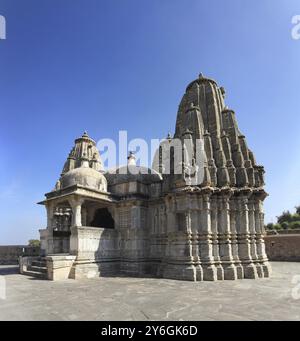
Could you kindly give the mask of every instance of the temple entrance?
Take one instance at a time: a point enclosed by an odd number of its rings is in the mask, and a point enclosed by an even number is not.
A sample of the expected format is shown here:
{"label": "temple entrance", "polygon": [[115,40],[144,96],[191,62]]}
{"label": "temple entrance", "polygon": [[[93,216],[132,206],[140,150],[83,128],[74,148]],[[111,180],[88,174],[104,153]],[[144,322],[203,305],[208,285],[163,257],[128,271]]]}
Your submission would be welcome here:
{"label": "temple entrance", "polygon": [[92,228],[93,227],[97,227],[113,229],[115,226],[114,220],[111,214],[107,208],[100,208],[95,211],[94,217],[91,223]]}

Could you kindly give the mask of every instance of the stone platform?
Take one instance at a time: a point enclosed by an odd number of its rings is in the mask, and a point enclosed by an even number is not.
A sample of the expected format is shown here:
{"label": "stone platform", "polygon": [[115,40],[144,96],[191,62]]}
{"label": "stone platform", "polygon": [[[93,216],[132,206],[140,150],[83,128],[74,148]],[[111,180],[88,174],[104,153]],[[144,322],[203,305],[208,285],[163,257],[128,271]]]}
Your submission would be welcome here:
{"label": "stone platform", "polygon": [[[271,278],[254,280],[203,282],[191,282],[161,279],[107,277],[92,279],[74,280],[70,279],[57,282],[38,279],[18,274],[18,267],[0,266],[1,284],[4,276],[6,284],[6,299],[0,299],[0,320],[300,320],[300,288],[295,290],[297,284],[292,283],[293,276],[298,276],[298,287],[300,283],[300,263],[272,262],[273,274]],[[293,298],[292,293],[299,295],[299,299]]]}

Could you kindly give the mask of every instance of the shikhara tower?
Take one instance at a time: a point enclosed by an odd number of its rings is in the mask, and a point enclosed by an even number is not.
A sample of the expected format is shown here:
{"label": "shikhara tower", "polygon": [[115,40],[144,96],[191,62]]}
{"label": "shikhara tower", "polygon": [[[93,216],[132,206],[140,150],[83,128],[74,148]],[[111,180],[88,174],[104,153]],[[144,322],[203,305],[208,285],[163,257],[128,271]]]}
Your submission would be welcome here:
{"label": "shikhara tower", "polygon": [[[196,281],[268,277],[271,271],[265,251],[263,202],[266,196],[264,189],[264,168],[256,164],[254,156],[247,146],[245,136],[239,131],[234,111],[224,105],[224,89],[218,86],[215,81],[200,74],[199,78],[189,84],[179,106],[174,137],[168,136],[157,152],[158,166],[155,170],[135,165],[134,155],[129,156],[128,165],[118,168],[116,174],[110,174],[105,171],[95,143],[86,133],[75,141],[75,146],[71,151],[53,191],[47,194],[43,203],[47,210],[47,229],[41,230],[42,254],[39,259],[22,258],[22,271],[33,274],[46,272],[45,276],[50,279],[90,277],[115,275],[148,276]],[[203,143],[203,161],[201,165],[201,182],[192,182],[186,171],[191,165],[174,162],[174,154],[169,155],[171,174],[163,174],[165,159],[162,155],[164,146],[176,140],[189,140],[194,147],[200,139]],[[181,175],[173,171],[179,166],[184,170]]]}

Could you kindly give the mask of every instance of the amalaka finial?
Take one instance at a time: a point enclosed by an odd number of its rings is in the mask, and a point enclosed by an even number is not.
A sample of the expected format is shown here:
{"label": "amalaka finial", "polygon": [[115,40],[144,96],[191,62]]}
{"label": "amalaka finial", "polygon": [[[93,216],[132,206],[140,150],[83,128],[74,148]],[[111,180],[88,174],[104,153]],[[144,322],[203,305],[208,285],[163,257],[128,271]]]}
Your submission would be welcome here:
{"label": "amalaka finial", "polygon": [[204,73],[200,72],[199,76],[200,80],[202,78],[204,78],[203,74]]}

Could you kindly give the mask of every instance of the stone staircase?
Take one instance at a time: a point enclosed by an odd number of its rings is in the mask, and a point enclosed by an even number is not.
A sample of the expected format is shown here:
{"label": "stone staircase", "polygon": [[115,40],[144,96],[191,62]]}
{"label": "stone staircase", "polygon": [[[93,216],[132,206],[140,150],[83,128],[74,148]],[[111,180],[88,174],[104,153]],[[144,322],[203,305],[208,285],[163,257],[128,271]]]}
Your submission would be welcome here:
{"label": "stone staircase", "polygon": [[28,262],[26,267],[27,268],[23,270],[23,274],[34,277],[42,279],[47,279],[47,274],[46,259],[43,257],[31,257]]}

